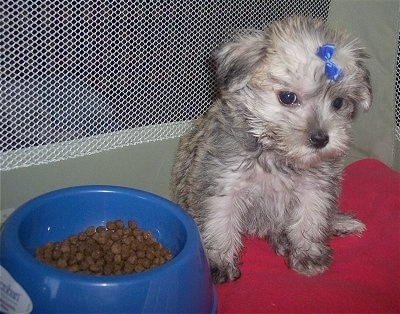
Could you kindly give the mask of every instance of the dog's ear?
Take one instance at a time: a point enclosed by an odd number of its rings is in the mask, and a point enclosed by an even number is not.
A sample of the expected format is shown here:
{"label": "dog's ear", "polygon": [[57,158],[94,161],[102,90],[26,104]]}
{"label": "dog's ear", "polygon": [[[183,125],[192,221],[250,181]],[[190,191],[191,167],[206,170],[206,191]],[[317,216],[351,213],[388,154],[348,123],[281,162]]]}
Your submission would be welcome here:
{"label": "dog's ear", "polygon": [[233,41],[222,45],[214,54],[214,58],[216,70],[216,83],[220,90],[227,90],[231,92],[239,90],[246,86],[255,70],[266,54],[267,48],[267,41],[264,33],[260,32],[238,37]]}
{"label": "dog's ear", "polygon": [[370,77],[370,73],[367,68],[363,65],[359,66],[362,68],[363,72],[362,77],[363,75],[363,80],[362,86],[360,89],[360,99],[359,103],[362,108],[366,111],[369,109],[372,103],[372,89]]}
{"label": "dog's ear", "polygon": [[349,70],[348,74],[344,73],[345,86],[349,90],[348,94],[353,102],[357,107],[356,109],[360,109],[366,112],[370,107],[372,103],[372,89],[370,77],[370,73],[366,67],[362,59],[360,59],[356,62],[356,66]]}

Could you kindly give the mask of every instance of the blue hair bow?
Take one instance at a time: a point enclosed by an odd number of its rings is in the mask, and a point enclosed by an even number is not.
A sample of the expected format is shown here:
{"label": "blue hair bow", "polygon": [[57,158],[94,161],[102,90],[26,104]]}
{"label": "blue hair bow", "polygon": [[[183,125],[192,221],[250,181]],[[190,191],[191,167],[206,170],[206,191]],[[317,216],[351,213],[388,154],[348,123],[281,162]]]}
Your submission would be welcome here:
{"label": "blue hair bow", "polygon": [[335,45],[333,44],[325,44],[318,48],[317,52],[317,56],[321,58],[321,59],[325,61],[325,74],[327,78],[334,81],[338,80],[341,76],[342,72],[338,66],[333,62],[331,60],[335,51]]}

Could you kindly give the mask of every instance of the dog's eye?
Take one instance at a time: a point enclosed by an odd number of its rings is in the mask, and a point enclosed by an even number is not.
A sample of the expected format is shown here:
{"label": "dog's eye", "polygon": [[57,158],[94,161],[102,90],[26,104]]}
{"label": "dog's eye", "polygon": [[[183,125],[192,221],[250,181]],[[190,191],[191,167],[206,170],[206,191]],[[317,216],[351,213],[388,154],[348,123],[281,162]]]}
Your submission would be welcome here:
{"label": "dog's eye", "polygon": [[286,91],[280,91],[278,95],[279,101],[284,105],[296,105],[298,102],[297,96],[294,92]]}
{"label": "dog's eye", "polygon": [[343,98],[339,98],[341,97],[334,99],[332,103],[333,104],[331,104],[334,109],[334,110],[338,110],[342,107],[343,103]]}

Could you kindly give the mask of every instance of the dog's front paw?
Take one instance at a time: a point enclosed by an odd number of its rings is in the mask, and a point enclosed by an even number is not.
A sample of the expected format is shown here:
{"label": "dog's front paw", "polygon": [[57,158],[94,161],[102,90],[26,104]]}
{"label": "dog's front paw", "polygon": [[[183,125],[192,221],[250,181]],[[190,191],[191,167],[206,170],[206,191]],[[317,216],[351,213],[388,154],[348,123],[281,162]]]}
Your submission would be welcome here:
{"label": "dog's front paw", "polygon": [[282,232],[275,235],[270,236],[268,239],[269,242],[272,246],[276,254],[280,256],[283,256],[287,254],[290,248],[290,245],[286,234]]}
{"label": "dog's front paw", "polygon": [[327,269],[331,262],[332,258],[332,250],[327,247],[319,248],[318,253],[316,252],[311,253],[313,250],[302,252],[293,252],[289,253],[288,258],[288,266],[292,269],[301,274],[308,276],[313,276],[323,272]]}
{"label": "dog's front paw", "polygon": [[361,235],[362,232],[366,230],[366,226],[361,222],[351,215],[349,214],[340,213],[336,213],[332,225],[332,234],[338,236],[353,234]]}
{"label": "dog's front paw", "polygon": [[211,268],[211,274],[213,282],[217,284],[237,280],[240,276],[240,271],[236,266],[230,265],[226,265],[222,266],[212,265]]}

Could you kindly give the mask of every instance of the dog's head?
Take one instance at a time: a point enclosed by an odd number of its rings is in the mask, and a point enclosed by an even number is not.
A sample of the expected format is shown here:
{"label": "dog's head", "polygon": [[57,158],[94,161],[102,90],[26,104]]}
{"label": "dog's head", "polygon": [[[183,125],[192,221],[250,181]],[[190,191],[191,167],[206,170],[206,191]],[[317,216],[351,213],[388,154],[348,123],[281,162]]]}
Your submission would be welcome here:
{"label": "dog's head", "polygon": [[358,107],[366,110],[370,107],[372,95],[368,71],[363,62],[366,57],[362,49],[358,47],[356,41],[350,41],[347,33],[330,29],[321,21],[304,17],[292,17],[285,20],[274,22],[267,27],[265,31],[240,36],[235,40],[222,46],[215,54],[216,66],[216,77],[221,97],[227,100],[227,104],[232,111],[244,116],[242,129],[253,134],[266,149],[275,150],[287,162],[301,168],[317,166],[321,160],[333,160],[343,156],[351,141],[350,126]]}

